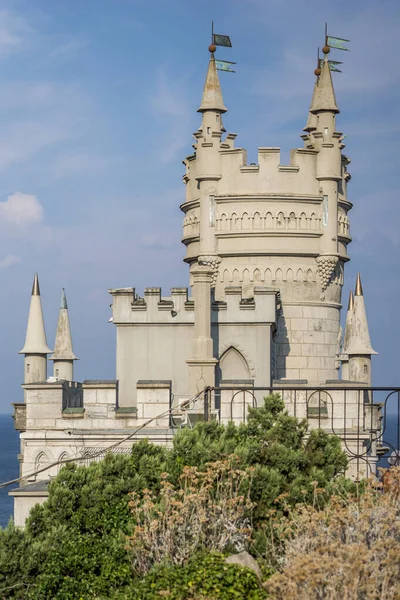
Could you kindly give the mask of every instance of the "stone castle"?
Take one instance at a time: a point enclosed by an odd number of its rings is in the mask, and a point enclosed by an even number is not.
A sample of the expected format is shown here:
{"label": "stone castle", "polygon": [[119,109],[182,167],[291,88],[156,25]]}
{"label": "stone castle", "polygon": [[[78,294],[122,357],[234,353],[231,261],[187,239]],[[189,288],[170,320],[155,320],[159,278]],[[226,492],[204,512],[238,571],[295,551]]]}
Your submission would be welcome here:
{"label": "stone castle", "polygon": [[[160,288],[145,288],[143,298],[132,288],[112,289],[112,320],[116,328],[116,377],[114,381],[94,380],[74,382],[73,365],[76,357],[73,351],[66,298],[63,292],[53,354],[47,344],[37,275],[34,279],[25,345],[20,352],[24,355],[24,402],[14,404],[15,427],[20,431],[20,487],[13,490],[16,524],[23,524],[32,504],[46,500],[48,479],[58,472],[62,460],[77,457],[85,463],[102,456],[110,445],[115,452],[128,452],[133,440],[147,437],[152,442],[169,444],[177,427],[188,426],[203,418],[240,422],[246,419],[247,407],[257,405],[270,389],[280,389],[290,413],[309,419],[310,427],[321,427],[342,437],[344,447],[358,460],[349,470],[355,476],[374,471],[377,460],[376,439],[370,436],[379,430],[379,410],[370,400],[372,347],[370,342],[360,276],[350,297],[344,336],[340,327],[341,297],[348,246],[351,240],[348,214],[352,206],[347,194],[349,160],[344,153],[343,135],[337,128],[338,109],[327,54],[317,74],[301,148],[291,150],[290,165],[281,164],[279,147],[259,147],[257,164],[247,164],[246,150],[235,146],[236,134],[227,133],[222,122],[227,109],[224,104],[214,54],[216,46],[212,46],[199,114],[202,123],[194,135],[194,152],[184,160],[186,197],[182,204],[184,259],[189,267],[191,295],[186,288],[172,288],[169,297],[162,296]],[[50,353],[55,368],[52,377],[47,376],[47,361]]]}

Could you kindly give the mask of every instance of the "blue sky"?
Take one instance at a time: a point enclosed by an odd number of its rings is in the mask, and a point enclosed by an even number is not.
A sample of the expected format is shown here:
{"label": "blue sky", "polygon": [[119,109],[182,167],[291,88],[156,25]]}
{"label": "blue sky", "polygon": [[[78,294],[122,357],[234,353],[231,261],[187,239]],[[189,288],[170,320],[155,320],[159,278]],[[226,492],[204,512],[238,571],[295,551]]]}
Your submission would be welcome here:
{"label": "blue sky", "polygon": [[182,159],[191,152],[192,134],[199,126],[198,108],[207,65],[211,19],[217,32],[230,34],[234,48],[218,50],[219,57],[238,62],[236,75],[221,73],[224,100],[229,110],[223,122],[227,129],[238,133],[237,144],[247,148],[249,163],[257,157],[257,146],[281,146],[283,162],[287,162],[290,148],[303,145],[299,137],[305,124],[313,87],[316,49],[323,41],[324,21],[328,21],[330,34],[351,39],[351,53],[335,52],[335,59],[344,61],[342,74],[333,75],[339,107],[338,128],[346,134],[346,153],[351,158],[349,196],[355,207],[350,213],[353,241],[349,249],[352,261],[346,266],[344,304],[359,269],[362,275],[373,346],[380,354],[374,360],[374,385],[400,385],[398,341],[400,337],[399,311],[400,283],[399,113],[400,77],[397,58],[400,6],[397,0],[358,0],[323,3],[312,0],[204,0],[200,3],[183,0],[26,0],[0,1],[0,316],[2,393],[0,399],[0,412],[10,412],[10,403],[22,401],[23,358],[17,354],[23,345],[33,272],[39,272],[49,346],[53,344],[62,286],[66,287],[76,354],[81,358],[76,367],[76,379],[115,377],[115,329],[108,321],[110,314],[108,287],[135,286],[140,293],[145,286],[162,286],[166,295],[171,286],[187,285],[187,269],[182,260],[180,204],[184,197]]}

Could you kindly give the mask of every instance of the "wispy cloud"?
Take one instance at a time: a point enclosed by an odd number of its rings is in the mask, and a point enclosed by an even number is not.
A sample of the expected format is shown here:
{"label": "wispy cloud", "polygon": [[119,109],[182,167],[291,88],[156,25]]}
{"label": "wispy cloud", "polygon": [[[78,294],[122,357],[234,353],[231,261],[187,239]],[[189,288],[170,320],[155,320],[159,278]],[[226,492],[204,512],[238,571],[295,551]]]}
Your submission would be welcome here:
{"label": "wispy cloud", "polygon": [[0,269],[8,268],[17,264],[21,262],[21,258],[14,254],[10,254],[5,257],[6,258],[0,259]]}
{"label": "wispy cloud", "polygon": [[32,29],[22,15],[9,10],[0,10],[0,57],[4,57],[16,51],[20,50],[27,36],[32,33]]}
{"label": "wispy cloud", "polygon": [[150,97],[150,101],[153,113],[160,125],[161,139],[157,141],[161,149],[157,154],[157,159],[164,163],[169,163],[175,160],[180,152],[187,146],[188,137],[187,134],[187,129],[193,109],[189,107],[188,98],[188,79],[169,74],[165,68],[158,72],[154,88],[151,93]]}

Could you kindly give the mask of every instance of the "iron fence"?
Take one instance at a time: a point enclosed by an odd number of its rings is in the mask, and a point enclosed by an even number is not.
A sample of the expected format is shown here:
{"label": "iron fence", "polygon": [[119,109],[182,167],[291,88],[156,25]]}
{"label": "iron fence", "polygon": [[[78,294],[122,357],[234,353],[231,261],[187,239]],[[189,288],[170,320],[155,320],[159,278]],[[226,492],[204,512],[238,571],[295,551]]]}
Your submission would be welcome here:
{"label": "iron fence", "polygon": [[355,476],[369,476],[377,471],[379,466],[400,465],[400,387],[373,387],[345,385],[339,385],[333,383],[318,387],[283,385],[274,385],[268,388],[254,387],[250,385],[224,385],[220,387],[206,388],[204,392],[204,420],[216,419],[223,424],[229,421],[240,423],[247,421],[249,407],[260,407],[263,403],[263,398],[272,393],[279,393],[289,414],[300,419],[307,419],[310,429],[319,428],[339,437],[349,459],[349,468]]}

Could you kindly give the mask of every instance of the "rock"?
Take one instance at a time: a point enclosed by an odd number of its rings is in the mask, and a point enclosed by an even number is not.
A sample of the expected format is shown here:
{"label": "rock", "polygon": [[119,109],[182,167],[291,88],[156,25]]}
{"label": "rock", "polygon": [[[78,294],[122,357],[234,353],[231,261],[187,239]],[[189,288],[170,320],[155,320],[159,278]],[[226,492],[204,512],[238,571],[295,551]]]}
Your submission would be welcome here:
{"label": "rock", "polygon": [[262,576],[260,567],[254,558],[248,553],[248,552],[244,551],[237,554],[230,556],[226,558],[226,563],[231,564],[235,564],[244,567],[246,567],[254,571],[258,578],[261,580]]}

